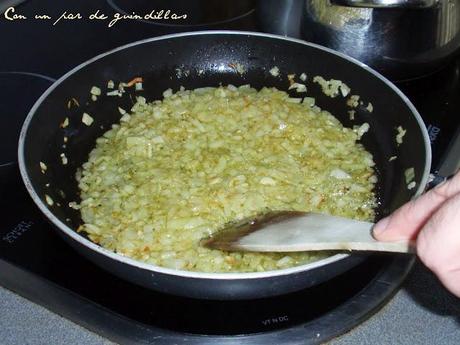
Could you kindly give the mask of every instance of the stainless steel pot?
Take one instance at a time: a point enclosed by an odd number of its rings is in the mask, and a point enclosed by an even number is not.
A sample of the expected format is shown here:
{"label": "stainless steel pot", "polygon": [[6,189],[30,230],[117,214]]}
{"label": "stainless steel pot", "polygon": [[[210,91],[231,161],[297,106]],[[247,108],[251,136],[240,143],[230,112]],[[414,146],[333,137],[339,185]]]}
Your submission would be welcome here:
{"label": "stainless steel pot", "polygon": [[305,0],[302,14],[301,35],[303,39],[324,45],[352,56],[378,70],[391,79],[399,80],[422,76],[438,69],[457,51],[460,45],[460,0]]}

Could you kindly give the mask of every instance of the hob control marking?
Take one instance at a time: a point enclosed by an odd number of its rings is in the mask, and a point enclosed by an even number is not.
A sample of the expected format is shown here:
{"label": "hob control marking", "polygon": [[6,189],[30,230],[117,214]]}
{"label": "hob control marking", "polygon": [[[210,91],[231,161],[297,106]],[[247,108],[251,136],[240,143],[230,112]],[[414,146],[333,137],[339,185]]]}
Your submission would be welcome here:
{"label": "hob control marking", "polygon": [[289,317],[286,315],[281,315],[283,316],[279,316],[267,319],[261,321],[264,326],[268,326],[280,323],[288,322],[289,321]]}
{"label": "hob control marking", "polygon": [[12,244],[18,239],[27,231],[33,226],[34,222],[30,221],[21,221],[10,231],[3,236],[2,240],[10,244]]}

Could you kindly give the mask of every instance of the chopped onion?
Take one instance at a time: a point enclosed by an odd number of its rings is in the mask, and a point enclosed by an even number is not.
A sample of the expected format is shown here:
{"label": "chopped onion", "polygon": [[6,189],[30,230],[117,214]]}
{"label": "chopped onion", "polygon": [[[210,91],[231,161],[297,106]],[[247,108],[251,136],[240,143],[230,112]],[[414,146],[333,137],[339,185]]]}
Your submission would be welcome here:
{"label": "chopped onion", "polygon": [[339,94],[339,90],[344,94],[345,92],[344,98],[349,92],[349,87],[345,84],[342,81],[333,79],[327,80],[320,76],[316,76],[312,79],[314,83],[318,83],[321,87],[324,94],[328,96],[333,98],[337,96]]}
{"label": "chopped onion", "polygon": [[66,153],[61,153],[60,155],[62,164],[65,165],[69,164],[68,163],[68,159],[65,154]]}
{"label": "chopped onion", "polygon": [[69,120],[67,116],[62,123],[61,126],[61,128],[66,128],[69,124]]}
{"label": "chopped onion", "polygon": [[50,206],[53,206],[54,204],[54,200],[47,194],[45,194],[45,199],[46,203]]}
{"label": "chopped onion", "polygon": [[93,86],[90,91],[90,94],[94,96],[100,96],[101,94],[101,89],[99,87]]}
{"label": "chopped onion", "polygon": [[349,174],[344,171],[340,169],[336,168],[337,169],[333,169],[330,173],[330,176],[339,179],[349,179],[352,177]]}
{"label": "chopped onion", "polygon": [[94,121],[94,120],[89,114],[85,113],[83,113],[82,117],[82,121],[86,126],[90,126]]}
{"label": "chopped onion", "polygon": [[360,96],[358,95],[351,95],[347,101],[347,105],[350,107],[354,108],[358,107],[359,103]]}
{"label": "chopped onion", "polygon": [[131,116],[127,113],[126,113],[120,118],[120,122],[128,122],[131,118]]}
{"label": "chopped onion", "polygon": [[398,145],[398,146],[403,143],[403,139],[406,134],[407,131],[400,126],[398,126],[397,129],[396,142]]}
{"label": "chopped onion", "polygon": [[106,95],[109,96],[120,96],[121,94],[119,90],[112,90],[114,91],[107,92]]}
{"label": "chopped onion", "polygon": [[261,184],[264,185],[272,185],[272,186],[276,185],[276,181],[270,177],[263,177],[260,181]]}
{"label": "chopped onion", "polygon": [[287,77],[290,85],[293,86],[291,85],[295,83],[295,74],[288,74]]}
{"label": "chopped onion", "polygon": [[272,67],[269,71],[269,72],[272,76],[277,77],[279,76],[280,72],[279,68],[276,66]]}
{"label": "chopped onion", "polygon": [[226,223],[259,214],[271,210],[293,210],[305,212],[323,212],[346,217],[372,221],[376,202],[373,190],[376,179],[372,157],[357,140],[357,134],[345,127],[329,113],[314,105],[314,98],[290,98],[288,93],[274,88],[263,88],[259,91],[248,85],[207,88],[166,92],[164,100],[149,102],[143,97],[138,97],[130,112],[121,111],[120,123],[114,125],[98,139],[86,162],[77,171],[76,176],[81,198],[81,203],[72,203],[68,206],[79,211],[85,225],[78,231],[86,231],[91,240],[112,251],[150,264],[187,270],[207,272],[248,272],[272,270],[303,264],[325,257],[328,253],[254,253],[224,252],[205,248],[199,244],[202,238],[210,236]]}
{"label": "chopped onion", "polygon": [[366,108],[367,111],[371,113],[372,113],[374,108],[373,107],[372,103],[370,102],[369,102],[367,107]]}
{"label": "chopped onion", "polygon": [[412,166],[411,168],[406,169],[404,173],[405,177],[406,184],[408,184],[414,180],[415,176],[415,170]]}
{"label": "chopped onion", "polygon": [[304,97],[302,103],[310,107],[316,106],[315,105],[315,98],[311,97]]}
{"label": "chopped onion", "polygon": [[303,92],[307,92],[307,89],[305,85],[303,84],[297,83],[293,83],[289,88],[289,90],[294,89],[299,93]]}
{"label": "chopped onion", "polygon": [[163,97],[166,98],[171,97],[173,93],[171,88],[166,89],[163,93]]}
{"label": "chopped onion", "polygon": [[360,126],[355,126],[354,128],[357,135],[358,139],[361,139],[362,136],[369,131],[370,127],[371,126],[367,123],[364,123]]}
{"label": "chopped onion", "polygon": [[351,91],[350,87],[344,83],[341,83],[339,86],[339,88],[343,97],[346,97]]}
{"label": "chopped onion", "polygon": [[47,169],[47,165],[44,163],[40,161],[39,163],[40,167],[42,173],[45,173]]}

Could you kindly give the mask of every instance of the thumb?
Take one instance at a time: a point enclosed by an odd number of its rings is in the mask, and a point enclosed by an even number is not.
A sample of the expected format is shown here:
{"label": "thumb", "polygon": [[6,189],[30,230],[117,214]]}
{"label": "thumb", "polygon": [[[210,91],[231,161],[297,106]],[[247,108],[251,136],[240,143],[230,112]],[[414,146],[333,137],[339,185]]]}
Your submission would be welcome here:
{"label": "thumb", "polygon": [[460,192],[460,171],[453,178],[438,186],[418,198],[407,203],[397,210],[390,216],[379,221],[375,226],[373,232],[374,237],[378,240],[385,241],[412,240],[416,238],[421,229],[436,210],[440,208],[443,203],[451,197]]}

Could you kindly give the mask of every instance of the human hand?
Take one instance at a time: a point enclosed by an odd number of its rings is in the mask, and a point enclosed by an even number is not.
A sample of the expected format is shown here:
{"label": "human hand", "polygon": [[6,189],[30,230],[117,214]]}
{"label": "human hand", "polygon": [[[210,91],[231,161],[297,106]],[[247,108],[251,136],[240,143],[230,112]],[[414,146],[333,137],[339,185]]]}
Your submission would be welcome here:
{"label": "human hand", "polygon": [[452,178],[404,205],[389,216],[379,221],[374,227],[373,234],[377,240],[384,241],[413,240],[416,244],[416,252],[423,263],[436,274],[445,287],[460,298],[460,170]]}

